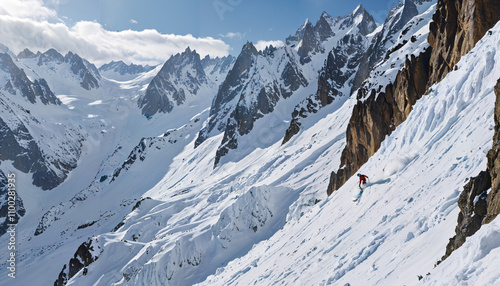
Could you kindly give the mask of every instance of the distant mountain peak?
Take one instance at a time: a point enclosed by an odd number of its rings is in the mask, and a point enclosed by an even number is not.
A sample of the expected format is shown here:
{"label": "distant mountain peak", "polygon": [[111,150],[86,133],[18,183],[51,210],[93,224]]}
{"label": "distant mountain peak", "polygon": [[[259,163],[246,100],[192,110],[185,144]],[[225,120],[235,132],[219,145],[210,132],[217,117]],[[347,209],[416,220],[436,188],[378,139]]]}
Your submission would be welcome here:
{"label": "distant mountain peak", "polygon": [[[99,80],[101,77],[96,67],[92,64],[86,60],[82,58],[77,54],[70,51],[64,56],[55,49],[52,48],[43,53],[37,54],[39,59],[37,65],[40,67],[44,65],[50,65],[52,66],[57,65],[57,66],[63,63],[66,63],[70,65],[70,70],[74,75],[79,82],[81,87],[88,90],[99,88]],[[56,73],[62,72],[62,70],[57,71],[51,68],[51,70]],[[64,69],[64,67],[60,67],[62,68],[57,69]]]}
{"label": "distant mountain peak", "polygon": [[246,52],[257,55],[258,53],[257,49],[255,47],[252,42],[249,42],[249,41],[243,46],[242,50],[242,54],[244,52]]}
{"label": "distant mountain peak", "polygon": [[52,48],[48,50],[40,55],[38,63],[38,66],[42,66],[44,63],[53,62],[57,62],[59,63],[64,61],[64,56],[61,54],[56,50]]}
{"label": "distant mountain peak", "polygon": [[38,54],[35,54],[27,48],[24,49],[24,50],[20,52],[17,56],[17,58],[21,59],[26,58],[34,58],[40,55],[39,51]]}
{"label": "distant mountain peak", "polygon": [[180,106],[190,97],[197,95],[201,86],[209,84],[206,74],[205,74],[200,56],[196,51],[187,47],[183,53],[178,53],[170,57],[164,64],[160,71],[152,80],[148,86],[146,92],[138,102],[139,108],[141,108],[143,116],[150,117],[159,112],[164,113],[168,113],[172,111],[175,106]]}
{"label": "distant mountain peak", "polygon": [[[121,76],[128,75],[133,75],[149,71],[155,68],[148,65],[144,66],[131,63],[128,65],[124,62],[121,60],[118,61],[112,61],[109,63],[102,65],[99,69],[99,71],[104,72],[114,72],[120,74]],[[108,73],[104,76],[113,76]]]}
{"label": "distant mountain peak", "polygon": [[331,14],[330,16],[326,11],[323,11],[320,17],[321,18],[331,18]]}
{"label": "distant mountain peak", "polygon": [[19,93],[26,98],[32,103],[36,103],[38,98],[44,105],[51,104],[60,105],[61,103],[59,100],[50,89],[46,81],[42,78],[31,80],[26,74],[23,69],[18,67],[9,53],[0,53],[0,70],[1,70],[7,73],[7,82],[3,88],[13,95],[15,95]]}
{"label": "distant mountain peak", "polygon": [[359,12],[363,12],[366,11],[364,7],[363,7],[361,3],[354,9],[355,10],[351,13],[354,14],[355,14]]}

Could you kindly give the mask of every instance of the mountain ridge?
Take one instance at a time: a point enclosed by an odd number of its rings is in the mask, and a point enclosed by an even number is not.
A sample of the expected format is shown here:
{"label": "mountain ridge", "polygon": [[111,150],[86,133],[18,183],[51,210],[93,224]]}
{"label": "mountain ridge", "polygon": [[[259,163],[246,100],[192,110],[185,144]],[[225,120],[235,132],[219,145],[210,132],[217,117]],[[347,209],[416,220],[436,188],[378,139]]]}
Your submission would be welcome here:
{"label": "mountain ridge", "polygon": [[[497,141],[500,24],[488,17],[500,15],[494,1],[399,1],[382,26],[377,26],[361,4],[348,15],[334,18],[324,11],[315,25],[307,20],[278,47],[269,46],[259,52],[251,41],[244,45],[238,57],[202,57],[189,47],[151,70],[131,69],[135,73],[122,76],[119,71],[94,69],[91,63],[69,51],[65,56],[51,49],[42,54],[24,50],[16,56],[0,44],[7,65],[0,73],[0,129],[0,247],[8,246],[7,215],[10,200],[5,177],[16,174],[16,264],[18,277],[12,281],[5,271],[0,273],[0,284],[27,285],[31,283],[62,285],[228,285],[243,284],[358,285],[427,284],[431,285],[490,284],[500,282],[493,266],[498,259],[498,222]],[[352,204],[352,196],[359,194],[357,172],[368,175],[369,182],[360,200]],[[47,87],[34,96],[23,92],[44,81]],[[1,267],[7,267],[8,253],[0,253]],[[12,76],[25,73],[17,88]],[[87,80],[89,89],[82,86],[86,73],[97,81]]]}

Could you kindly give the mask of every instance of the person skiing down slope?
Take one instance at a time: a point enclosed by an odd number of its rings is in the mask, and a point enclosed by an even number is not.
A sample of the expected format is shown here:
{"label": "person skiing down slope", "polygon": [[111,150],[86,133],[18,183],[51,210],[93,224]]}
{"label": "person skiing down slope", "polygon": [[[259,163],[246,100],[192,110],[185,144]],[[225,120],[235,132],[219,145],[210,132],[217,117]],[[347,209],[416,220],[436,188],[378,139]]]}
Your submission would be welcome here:
{"label": "person skiing down slope", "polygon": [[358,173],[357,175],[359,178],[359,187],[360,191],[357,196],[352,200],[355,202],[359,202],[359,201],[364,190],[365,189],[361,186],[363,185],[364,187],[367,183],[368,176],[364,175]]}
{"label": "person skiing down slope", "polygon": [[367,184],[367,180],[368,176],[358,173],[357,176],[358,176],[360,181],[359,182],[359,186],[361,189],[362,183],[363,185],[363,186]]}

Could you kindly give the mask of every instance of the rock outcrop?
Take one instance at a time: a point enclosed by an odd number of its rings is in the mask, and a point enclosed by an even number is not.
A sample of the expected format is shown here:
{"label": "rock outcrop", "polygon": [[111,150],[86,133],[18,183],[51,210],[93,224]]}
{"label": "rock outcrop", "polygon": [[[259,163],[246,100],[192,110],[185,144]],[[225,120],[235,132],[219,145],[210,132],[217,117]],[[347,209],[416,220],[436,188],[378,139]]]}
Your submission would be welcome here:
{"label": "rock outcrop", "polygon": [[429,48],[418,57],[412,56],[406,60],[404,68],[398,73],[394,82],[385,87],[384,91],[372,89],[368,91],[360,88],[357,99],[366,98],[366,101],[358,101],[353,110],[346,133],[347,144],[342,153],[341,160],[341,168],[336,172],[332,172],[327,194],[329,195],[343,185],[379,148],[386,135],[390,135],[397,126],[406,120],[414,104],[424,93],[428,79],[430,54],[432,49]]}
{"label": "rock outcrop", "polygon": [[350,177],[377,151],[386,135],[390,135],[393,130],[406,119],[414,104],[424,93],[426,88],[442,79],[451,70],[461,57],[472,49],[476,43],[500,18],[499,6],[491,1],[452,1],[440,0],[437,4],[436,12],[430,25],[428,40],[430,46],[420,56],[407,59],[404,68],[400,70],[394,82],[384,87],[368,90],[360,89],[358,93],[358,99],[364,98],[355,105],[346,133],[347,143],[342,155],[340,167],[337,172],[332,172],[330,182],[327,191],[328,195],[339,188]]}
{"label": "rock outcrop", "polygon": [[197,94],[201,86],[207,84],[207,79],[202,66],[199,54],[194,49],[193,51],[188,47],[183,53],[179,53],[169,58],[165,63],[158,74],[152,80],[148,86],[145,94],[139,99],[138,104],[142,110],[142,114],[149,117],[159,112],[164,113],[168,113],[172,111],[175,106],[183,105],[187,98]]}
{"label": "rock outcrop", "polygon": [[465,242],[467,237],[471,236],[477,232],[483,224],[491,223],[500,212],[500,180],[499,176],[500,172],[500,93],[500,80],[499,78],[494,89],[496,99],[494,115],[495,125],[495,130],[493,138],[493,145],[487,154],[488,162],[486,171],[483,171],[476,177],[471,178],[460,195],[458,202],[460,212],[457,220],[456,235],[451,238],[446,248],[445,254],[438,263],[445,259]]}
{"label": "rock outcrop", "polygon": [[[8,179],[6,175],[0,170],[0,232],[0,237],[7,232],[8,228],[8,224],[17,224],[20,218],[25,215],[26,211],[23,204],[22,200],[15,189],[15,185],[11,188],[9,188]],[[9,203],[9,196],[10,198],[14,197],[15,204]],[[15,174],[13,174],[14,177],[12,177],[15,181]],[[11,198],[10,202],[12,202]]]}
{"label": "rock outcrop", "polygon": [[430,63],[431,67],[429,81],[430,84],[438,82],[444,78],[448,72],[452,70],[461,57],[470,51],[475,45],[486,33],[486,31],[493,27],[500,19],[500,6],[497,0],[475,0],[477,1],[464,0],[452,1],[442,0],[437,3],[436,11],[430,24],[430,29],[428,41],[433,49]]}
{"label": "rock outcrop", "polygon": [[[375,30],[376,24],[371,15],[360,5],[349,15],[333,19],[324,12],[316,24],[315,29],[323,32],[319,35],[335,35],[327,21],[336,21],[340,23],[340,27],[349,31],[346,35],[339,40],[336,45],[328,54],[324,67],[320,70],[318,80],[318,88],[316,93],[309,96],[297,105],[292,113],[292,119],[283,139],[282,144],[286,143],[296,134],[300,131],[301,119],[318,112],[323,107],[333,102],[335,98],[350,95],[343,90],[352,85],[353,74],[355,74],[368,45],[367,35]],[[324,40],[326,38],[322,36],[320,38]]]}
{"label": "rock outcrop", "polygon": [[87,267],[95,261],[97,260],[102,250],[98,243],[98,239],[94,237],[81,244],[77,250],[74,255],[70,260],[69,263],[64,265],[57,279],[54,283],[54,286],[61,286],[66,285],[69,279],[76,275],[79,271],[85,267]]}
{"label": "rock outcrop", "polygon": [[[78,55],[71,52],[69,52],[64,56],[54,49],[49,49],[44,53],[40,54],[37,65],[40,67],[45,65],[49,71],[56,73],[66,73],[67,64],[69,67],[69,71],[79,83],[81,87],[87,90],[96,89],[100,87],[99,82],[101,77],[96,67],[92,64]],[[64,69],[59,67],[64,66]]]}
{"label": "rock outcrop", "polygon": [[60,101],[54,94],[49,87],[45,79],[41,78],[31,81],[23,70],[16,65],[10,55],[6,53],[2,53],[0,56],[0,70],[6,73],[7,82],[3,88],[10,93],[14,95],[20,94],[22,96],[28,99],[32,103],[36,103],[38,98],[43,104],[52,104],[61,105]]}
{"label": "rock outcrop", "polygon": [[496,99],[494,116],[495,120],[495,130],[493,140],[493,145],[491,150],[487,153],[488,161],[488,169],[490,173],[491,179],[491,190],[488,196],[487,201],[488,203],[486,216],[483,223],[488,223],[492,221],[500,212],[500,78],[496,85],[494,90],[496,95]]}
{"label": "rock outcrop", "polygon": [[447,258],[452,252],[458,248],[465,242],[466,238],[477,232],[480,228],[487,211],[487,191],[491,186],[491,180],[489,172],[483,171],[476,177],[470,178],[469,182],[464,187],[464,189],[461,193],[458,200],[458,205],[460,209],[457,222],[459,222],[455,230],[456,234],[450,241],[446,248],[446,252],[442,259],[443,260]]}

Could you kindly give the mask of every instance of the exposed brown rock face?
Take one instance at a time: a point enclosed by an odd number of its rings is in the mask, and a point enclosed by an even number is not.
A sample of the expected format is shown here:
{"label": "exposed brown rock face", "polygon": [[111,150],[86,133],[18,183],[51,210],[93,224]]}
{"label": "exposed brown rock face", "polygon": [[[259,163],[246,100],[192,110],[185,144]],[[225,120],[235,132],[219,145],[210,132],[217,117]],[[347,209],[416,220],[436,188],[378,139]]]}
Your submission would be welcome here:
{"label": "exposed brown rock face", "polygon": [[454,66],[460,59],[464,55],[469,52],[491,27],[493,27],[500,18],[500,6],[496,0],[478,0],[474,1],[468,0],[443,0],[438,2],[433,20],[430,25],[430,31],[428,40],[434,51],[431,57],[431,67],[430,84],[438,82],[444,78],[448,72],[452,70]]}
{"label": "exposed brown rock face", "polygon": [[500,16],[498,1],[490,0],[459,0],[455,1],[439,0],[433,17],[428,38],[431,47],[416,58],[407,59],[405,66],[398,74],[394,83],[378,90],[365,90],[361,88],[358,94],[358,99],[369,93],[368,98],[363,102],[359,101],[354,108],[346,133],[346,146],[342,154],[340,168],[337,172],[332,172],[327,194],[329,195],[345,183],[379,148],[386,135],[390,135],[393,130],[407,118],[414,104],[424,93],[427,87],[443,79],[459,60],[464,55],[472,49],[480,38],[499,20]]}
{"label": "exposed brown rock face", "polygon": [[[349,177],[353,175],[379,148],[386,135],[391,134],[393,130],[407,118],[413,106],[420,97],[424,94],[429,72],[429,60],[432,49],[429,48],[418,57],[411,56],[411,58],[406,60],[405,66],[397,75],[394,84],[390,84],[386,87],[384,92],[378,92],[372,89],[367,99],[363,102],[359,101],[354,108],[352,114],[347,130],[346,136],[347,144],[342,154],[341,161],[343,168],[339,169],[337,173],[333,172],[327,192],[328,196],[345,183]],[[358,99],[365,96],[366,90],[361,89],[358,93]]]}
{"label": "exposed brown rock face", "polygon": [[[457,222],[457,226],[455,230],[456,234],[447,245],[445,254],[438,263],[447,258],[452,252],[460,247],[465,242],[467,237],[471,236],[479,230],[483,224],[491,222],[500,212],[500,194],[499,190],[500,180],[499,176],[500,170],[500,148],[499,144],[500,128],[500,78],[494,89],[496,96],[495,110],[494,114],[495,124],[495,132],[493,138],[493,148],[487,153],[488,163],[488,167],[486,171],[482,171],[477,177],[471,178],[469,182],[465,185],[463,190],[459,197],[458,204],[460,211]],[[491,187],[491,192],[487,192]]]}
{"label": "exposed brown rock face", "polygon": [[486,200],[486,192],[491,186],[491,179],[489,174],[487,171],[483,171],[476,177],[470,178],[469,182],[465,185],[463,190],[459,197],[458,204],[460,211],[457,221],[458,223],[455,230],[456,234],[450,241],[447,246],[445,255],[442,258],[442,260],[446,259],[451,253],[462,245],[466,241],[466,237],[471,236],[479,230],[482,224],[483,219],[486,214],[487,205]]}
{"label": "exposed brown rock face", "polygon": [[488,161],[488,168],[490,172],[492,189],[488,195],[487,202],[488,202],[487,213],[483,223],[488,223],[492,221],[500,212],[500,144],[500,98],[500,78],[496,85],[494,90],[496,95],[496,99],[494,116],[495,120],[495,130],[493,140],[493,145],[491,150],[487,153]]}

